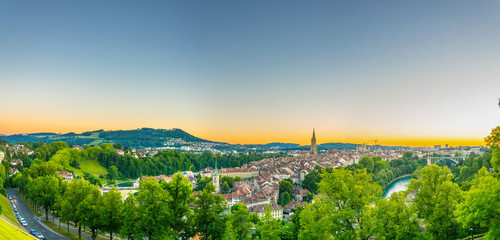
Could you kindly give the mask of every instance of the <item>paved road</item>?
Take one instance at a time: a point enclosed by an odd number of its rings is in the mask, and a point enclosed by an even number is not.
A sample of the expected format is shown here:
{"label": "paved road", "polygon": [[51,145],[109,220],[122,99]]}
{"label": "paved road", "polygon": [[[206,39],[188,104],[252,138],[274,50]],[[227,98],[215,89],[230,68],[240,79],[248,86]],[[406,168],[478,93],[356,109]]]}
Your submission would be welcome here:
{"label": "paved road", "polygon": [[17,207],[18,211],[28,224],[26,227],[22,226],[27,233],[31,234],[31,228],[43,234],[44,237],[49,240],[64,240],[68,239],[58,233],[48,227],[44,224],[40,222],[40,220],[31,210],[26,204],[20,197],[17,193],[17,189],[11,189],[6,191],[8,195],[16,196],[15,204]]}

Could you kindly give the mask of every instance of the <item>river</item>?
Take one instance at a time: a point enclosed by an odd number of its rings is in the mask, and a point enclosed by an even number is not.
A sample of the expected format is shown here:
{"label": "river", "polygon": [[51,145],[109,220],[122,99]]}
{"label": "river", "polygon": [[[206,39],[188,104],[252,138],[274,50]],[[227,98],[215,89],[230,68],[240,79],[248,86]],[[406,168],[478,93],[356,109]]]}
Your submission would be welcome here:
{"label": "river", "polygon": [[410,175],[398,179],[394,181],[389,185],[386,188],[384,192],[383,197],[386,198],[390,197],[393,192],[397,192],[401,191],[406,190],[406,184],[408,184],[411,179],[411,175]]}

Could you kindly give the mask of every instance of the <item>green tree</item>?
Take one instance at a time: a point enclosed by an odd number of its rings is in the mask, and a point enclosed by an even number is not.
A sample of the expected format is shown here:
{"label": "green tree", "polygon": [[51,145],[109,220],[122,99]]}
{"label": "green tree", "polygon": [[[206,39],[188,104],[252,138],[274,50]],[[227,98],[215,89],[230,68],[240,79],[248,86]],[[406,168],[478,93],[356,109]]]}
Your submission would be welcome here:
{"label": "green tree", "polygon": [[413,174],[416,178],[411,180],[408,186],[408,192],[415,194],[415,198],[413,203],[420,217],[424,218],[429,225],[425,230],[439,239],[452,239],[457,237],[459,227],[457,221],[453,216],[457,203],[461,196],[460,189],[457,184],[451,181],[453,177],[450,170],[446,167],[442,168],[436,165],[429,165],[417,171]]}
{"label": "green tree", "polygon": [[422,233],[420,229],[417,215],[410,206],[410,201],[405,198],[405,192],[393,193],[389,199],[382,198],[377,201],[373,209],[368,209],[371,223],[372,233],[377,239],[416,239],[421,237]]}
{"label": "green tree", "polygon": [[137,202],[133,194],[130,194],[125,200],[124,205],[123,220],[123,224],[120,230],[120,234],[127,236],[127,239],[131,239],[133,234],[137,232],[137,229],[136,224],[138,223],[139,219],[137,208],[138,203]]}
{"label": "green tree", "polygon": [[226,224],[225,231],[224,235],[222,239],[225,240],[239,240],[239,239],[236,234],[236,232],[235,232],[231,221],[227,221]]}
{"label": "green tree", "polygon": [[107,176],[109,180],[114,180],[119,178],[119,172],[117,167],[113,165],[108,168],[108,172]]}
{"label": "green tree", "polygon": [[265,206],[265,210],[264,215],[260,222],[259,228],[260,234],[260,239],[263,240],[280,240],[281,227],[280,222],[272,217],[271,212],[270,206],[269,204]]}
{"label": "green tree", "polygon": [[34,200],[38,202],[44,209],[46,214],[46,220],[48,220],[48,212],[50,208],[54,205],[59,194],[60,181],[57,177],[53,176],[46,176],[42,177],[34,179],[34,187],[33,191],[35,192],[36,196]]}
{"label": "green tree", "polygon": [[138,203],[138,208],[137,210],[139,218],[137,224],[137,228],[139,235],[148,237],[150,239],[162,239],[172,234],[167,225],[167,220],[170,216],[169,209],[165,203],[167,198],[169,198],[168,193],[161,187],[159,182],[153,178],[147,178],[142,181],[138,189],[139,192],[136,199]]}
{"label": "green tree", "polygon": [[290,181],[285,179],[286,180],[282,180],[279,184],[279,193],[280,193],[278,201],[282,206],[286,205],[290,200],[292,195],[293,190],[293,186],[291,182]]}
{"label": "green tree", "polygon": [[489,229],[488,236],[489,239],[500,239],[500,208],[497,206],[500,206],[500,180],[489,174],[486,168],[484,166],[478,173],[473,181],[470,189],[464,196],[465,200],[459,204],[456,212],[457,220],[462,224],[464,228],[473,228],[484,227]]}
{"label": "green tree", "polygon": [[121,194],[117,190],[115,186],[113,186],[111,191],[110,191],[104,196],[102,209],[101,213],[102,229],[110,233],[110,240],[114,239],[113,238],[113,234],[119,231],[122,224],[123,216],[124,218],[123,211],[123,203],[121,200]]}
{"label": "green tree", "polygon": [[191,226],[192,216],[192,212],[190,209],[190,205],[194,200],[192,192],[192,186],[188,179],[180,173],[175,173],[171,182],[163,182],[162,186],[170,196],[166,198],[166,204],[172,214],[168,221],[172,229],[175,234],[173,237],[175,239],[188,239],[196,234],[192,230]]}
{"label": "green tree", "polygon": [[489,146],[492,152],[492,156],[490,162],[493,167],[495,169],[500,171],[500,126],[495,127],[497,128],[492,129],[492,131],[489,136],[488,135],[485,139],[486,145]]}
{"label": "green tree", "polygon": [[93,240],[97,239],[97,230],[101,228],[102,226],[101,218],[102,214],[102,196],[99,189],[94,185],[90,185],[90,191],[83,201],[78,204],[76,214],[79,216],[81,224],[88,227],[91,231],[91,236]]}
{"label": "green tree", "polygon": [[331,239],[334,233],[332,223],[334,223],[332,214],[330,214],[333,210],[332,204],[328,200],[315,197],[315,204],[306,204],[303,210],[302,210],[298,219],[299,223],[295,223],[295,229],[299,224],[300,228],[300,232],[298,234],[298,240],[314,240]]}
{"label": "green tree", "polygon": [[78,229],[80,239],[81,237],[81,233],[82,215],[77,214],[78,207],[80,203],[84,201],[87,197],[93,190],[95,186],[90,184],[87,180],[79,179],[74,181],[69,184],[66,192],[65,192],[63,197],[65,201],[62,205],[62,211],[63,219],[74,222],[74,223],[78,224]]}
{"label": "green tree", "polygon": [[367,174],[366,170],[356,170],[355,172],[344,169],[333,169],[331,173],[324,171],[321,174],[322,179],[319,185],[319,193],[327,197],[328,203],[331,207],[333,215],[332,222],[334,222],[331,234],[336,233],[336,236],[342,239],[366,239],[371,236],[365,220],[364,214],[371,203],[375,200],[382,194],[382,190],[380,186],[372,181],[372,174]]}
{"label": "green tree", "polygon": [[230,188],[228,184],[228,182],[224,182],[221,189],[221,192],[225,193],[229,192]]}
{"label": "green tree", "polygon": [[231,214],[229,215],[229,219],[231,226],[231,230],[234,231],[235,236],[236,234],[237,239],[244,240],[249,239],[250,229],[252,225],[252,224],[249,219],[249,215],[248,210],[245,204],[241,203],[236,203],[238,204],[233,205],[231,209]]}
{"label": "green tree", "polygon": [[195,197],[193,212],[194,212],[194,222],[195,232],[199,233],[202,239],[206,240],[211,239],[221,239],[224,234],[224,229],[226,220],[224,212],[227,208],[226,201],[221,195],[212,193],[215,192],[215,187],[209,183],[202,192],[198,193]]}
{"label": "green tree", "polygon": [[368,173],[373,173],[374,167],[374,163],[373,159],[367,156],[365,156],[358,162],[361,164],[366,168]]}

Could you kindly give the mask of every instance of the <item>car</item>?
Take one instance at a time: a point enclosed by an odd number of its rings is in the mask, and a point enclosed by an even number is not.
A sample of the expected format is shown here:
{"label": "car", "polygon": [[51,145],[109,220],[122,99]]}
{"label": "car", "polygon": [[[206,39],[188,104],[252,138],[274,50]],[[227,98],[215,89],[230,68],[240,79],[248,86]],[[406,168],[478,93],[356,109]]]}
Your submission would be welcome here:
{"label": "car", "polygon": [[28,225],[26,221],[22,220],[24,221],[21,221],[21,223],[23,226],[27,226]]}
{"label": "car", "polygon": [[17,208],[17,207],[14,203],[13,206],[12,204],[13,208]]}
{"label": "car", "polygon": [[8,199],[11,200],[12,198],[12,196],[10,195],[8,195]]}
{"label": "car", "polygon": [[19,219],[20,222],[25,221],[25,219],[21,217]]}
{"label": "car", "polygon": [[18,210],[15,206],[14,208],[14,211],[17,212],[18,212]]}
{"label": "car", "polygon": [[37,231],[33,229],[32,229],[31,230],[31,234],[35,235],[36,237]]}
{"label": "car", "polygon": [[44,239],[44,237],[41,233],[37,233],[36,236],[37,237],[40,239]]}

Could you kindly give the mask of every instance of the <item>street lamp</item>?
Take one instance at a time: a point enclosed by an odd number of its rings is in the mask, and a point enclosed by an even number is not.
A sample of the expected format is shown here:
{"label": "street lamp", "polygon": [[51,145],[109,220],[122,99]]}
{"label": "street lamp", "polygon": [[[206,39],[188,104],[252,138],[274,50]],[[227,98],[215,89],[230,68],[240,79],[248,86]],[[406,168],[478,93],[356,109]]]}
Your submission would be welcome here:
{"label": "street lamp", "polygon": [[470,228],[471,234],[471,240],[473,239],[473,228]]}

